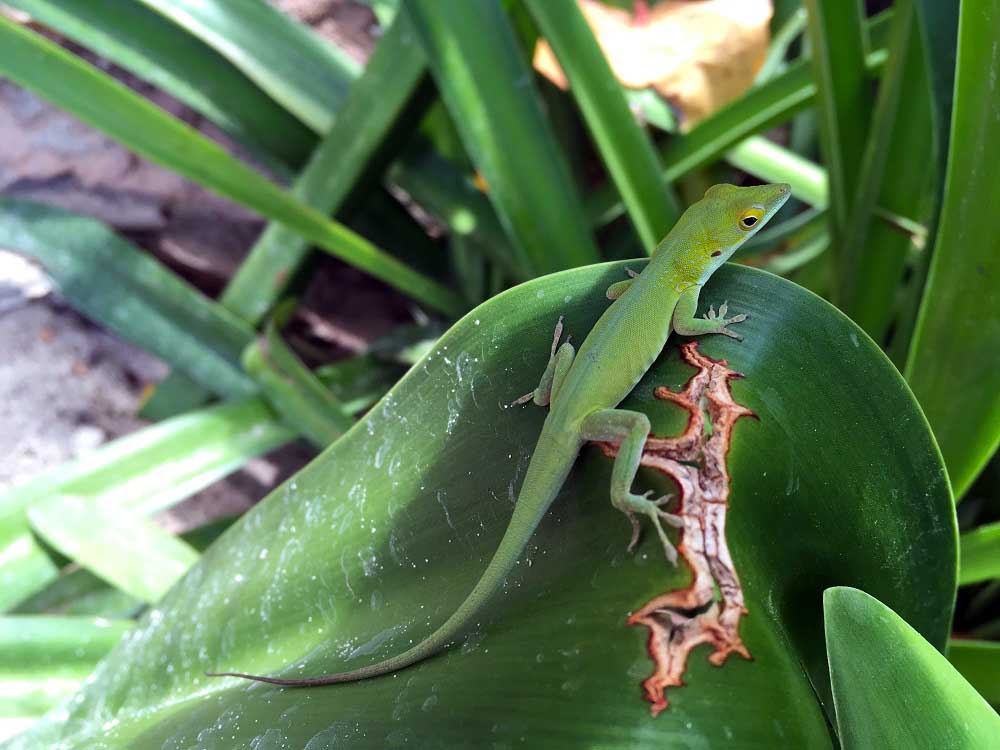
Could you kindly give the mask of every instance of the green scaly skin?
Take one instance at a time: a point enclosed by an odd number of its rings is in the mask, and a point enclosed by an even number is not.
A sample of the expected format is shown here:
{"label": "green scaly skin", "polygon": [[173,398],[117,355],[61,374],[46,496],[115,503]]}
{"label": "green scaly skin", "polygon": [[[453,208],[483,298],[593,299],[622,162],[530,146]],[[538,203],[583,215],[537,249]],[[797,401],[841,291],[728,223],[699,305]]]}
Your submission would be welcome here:
{"label": "green scaly skin", "polygon": [[213,673],[209,676],[231,676],[290,687],[318,686],[356,681],[392,673],[430,657],[453,644],[469,622],[506,578],[566,479],[583,445],[591,440],[620,442],[610,484],[611,503],[628,516],[637,532],[638,518],[645,515],[656,529],[669,561],[676,563],[676,553],[661,524],[677,525],[678,519],[660,509],[665,499],[653,500],[630,491],[651,424],[643,413],[614,408],[627,396],[658,357],[672,331],[685,336],[719,333],[740,339],[728,326],[746,319],[746,314],[726,318],[727,304],[701,318],[695,317],[699,294],[709,277],[773,216],[791,194],[787,183],[749,187],[716,185],[683,214],[641,273],[611,286],[606,295],[614,301],[594,326],[576,353],[569,342],[559,345],[563,324],[557,324],[550,360],[539,386],[514,404],[533,402],[551,407],[532,457],[507,530],[484,574],[458,609],[428,638],[398,656],[355,670],[301,679],[285,679],[239,673]]}

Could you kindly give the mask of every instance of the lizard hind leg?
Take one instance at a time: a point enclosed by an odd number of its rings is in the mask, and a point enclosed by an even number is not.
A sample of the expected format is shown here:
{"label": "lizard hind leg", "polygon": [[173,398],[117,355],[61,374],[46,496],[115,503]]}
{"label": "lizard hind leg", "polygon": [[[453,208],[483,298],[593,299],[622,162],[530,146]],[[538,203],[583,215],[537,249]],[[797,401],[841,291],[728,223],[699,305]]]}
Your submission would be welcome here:
{"label": "lizard hind leg", "polygon": [[612,505],[627,516],[633,527],[633,533],[629,548],[631,552],[638,540],[638,516],[646,516],[658,534],[666,557],[675,566],[677,561],[677,551],[669,540],[663,527],[664,522],[673,526],[679,525],[680,521],[678,517],[661,510],[661,506],[668,500],[668,496],[654,500],[650,499],[651,491],[640,495],[633,493],[631,487],[638,469],[644,446],[650,430],[649,418],[640,412],[617,409],[606,409],[593,412],[583,421],[582,436],[585,440],[590,440],[619,443],[619,450],[612,469],[610,492]]}
{"label": "lizard hind leg", "polygon": [[562,316],[560,317],[555,329],[549,360],[538,385],[534,390],[515,400],[510,406],[523,404],[532,401],[539,406],[547,406],[553,401],[569,370],[575,356],[575,349],[569,342],[569,338],[560,347],[559,343],[563,330]]}

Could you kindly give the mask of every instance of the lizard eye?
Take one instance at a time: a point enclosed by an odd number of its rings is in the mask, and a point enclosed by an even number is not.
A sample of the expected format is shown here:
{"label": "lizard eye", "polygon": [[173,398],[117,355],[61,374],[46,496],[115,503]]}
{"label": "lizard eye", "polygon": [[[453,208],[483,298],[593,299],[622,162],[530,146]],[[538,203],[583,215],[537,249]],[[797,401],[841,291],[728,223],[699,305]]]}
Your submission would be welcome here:
{"label": "lizard eye", "polygon": [[756,208],[752,208],[743,213],[738,222],[741,229],[745,230],[749,230],[756,226],[763,216],[763,211]]}

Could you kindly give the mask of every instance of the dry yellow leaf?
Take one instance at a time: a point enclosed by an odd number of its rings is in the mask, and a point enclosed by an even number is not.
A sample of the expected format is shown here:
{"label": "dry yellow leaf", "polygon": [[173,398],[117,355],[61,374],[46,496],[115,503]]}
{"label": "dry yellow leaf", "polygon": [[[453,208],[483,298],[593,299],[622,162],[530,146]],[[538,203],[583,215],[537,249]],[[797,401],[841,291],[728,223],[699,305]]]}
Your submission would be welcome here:
{"label": "dry yellow leaf", "polygon": [[[772,8],[771,0],[665,0],[654,5],[641,20],[628,12],[606,6],[594,0],[579,0],[579,5],[619,80],[627,87],[638,89],[652,87],[681,113],[681,127],[687,129],[739,96],[749,88],[766,57]],[[567,88],[567,82],[548,43],[541,39],[535,49],[534,66],[538,71],[563,88]]]}

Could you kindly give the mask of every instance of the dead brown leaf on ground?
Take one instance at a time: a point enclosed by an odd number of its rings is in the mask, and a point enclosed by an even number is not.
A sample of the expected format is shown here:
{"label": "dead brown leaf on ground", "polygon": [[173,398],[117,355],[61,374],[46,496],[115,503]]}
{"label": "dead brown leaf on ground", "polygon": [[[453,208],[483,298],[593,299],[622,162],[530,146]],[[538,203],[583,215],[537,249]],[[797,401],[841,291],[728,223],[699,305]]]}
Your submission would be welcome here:
{"label": "dead brown leaf on ground", "polygon": [[[636,89],[653,88],[680,112],[682,129],[688,129],[749,89],[766,57],[772,8],[771,0],[663,0],[639,16],[607,6],[595,0],[579,0],[580,6],[617,77],[626,87]],[[540,39],[535,51],[534,65],[538,71],[565,89],[568,84],[549,45]]]}

